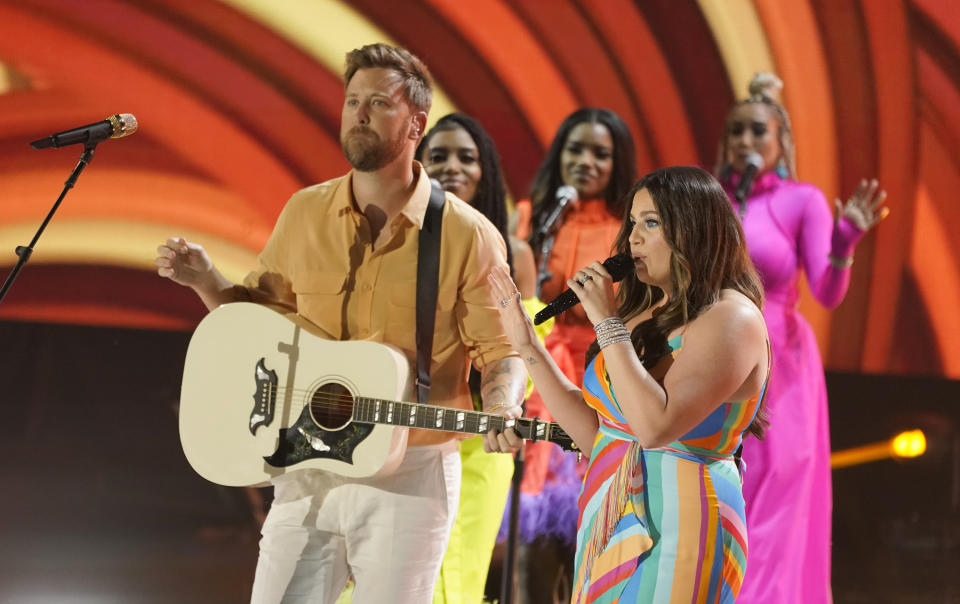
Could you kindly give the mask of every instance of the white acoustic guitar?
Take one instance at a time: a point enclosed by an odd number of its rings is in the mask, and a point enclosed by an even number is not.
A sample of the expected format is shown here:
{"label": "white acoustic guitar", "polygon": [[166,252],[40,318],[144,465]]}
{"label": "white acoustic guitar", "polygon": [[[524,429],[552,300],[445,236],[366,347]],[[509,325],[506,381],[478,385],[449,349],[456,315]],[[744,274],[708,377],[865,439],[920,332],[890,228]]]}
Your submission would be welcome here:
{"label": "white acoustic guitar", "polygon": [[396,348],[367,341],[332,341],[313,334],[314,326],[296,315],[284,315],[257,304],[233,302],[211,312],[200,322],[188,346],[182,385],[179,417],[181,444],[191,466],[203,477],[221,485],[240,486],[263,484],[280,475],[305,468],[322,469],[345,476],[362,477],[391,472],[403,457],[408,427],[473,434],[513,427],[522,438],[554,442],[568,450],[576,450],[571,438],[556,424],[529,418],[507,420],[499,415],[405,402],[412,390],[408,360]]}

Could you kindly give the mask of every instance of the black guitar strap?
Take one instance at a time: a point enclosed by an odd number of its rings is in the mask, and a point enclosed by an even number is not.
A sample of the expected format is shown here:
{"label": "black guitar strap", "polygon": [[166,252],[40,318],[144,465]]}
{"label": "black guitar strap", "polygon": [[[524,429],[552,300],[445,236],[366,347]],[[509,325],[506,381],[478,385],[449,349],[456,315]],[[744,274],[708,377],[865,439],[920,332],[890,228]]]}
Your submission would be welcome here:
{"label": "black guitar strap", "polygon": [[430,198],[419,235],[417,271],[416,328],[417,367],[417,401],[421,404],[427,404],[431,383],[430,373],[434,328],[437,304],[442,222],[442,211],[445,197],[444,190],[432,184]]}

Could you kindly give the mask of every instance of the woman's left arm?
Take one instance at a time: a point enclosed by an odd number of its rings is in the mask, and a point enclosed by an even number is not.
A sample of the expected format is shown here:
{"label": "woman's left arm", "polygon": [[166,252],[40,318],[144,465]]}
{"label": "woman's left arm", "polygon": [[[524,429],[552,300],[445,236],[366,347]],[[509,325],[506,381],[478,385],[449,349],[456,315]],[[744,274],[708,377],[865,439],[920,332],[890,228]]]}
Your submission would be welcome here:
{"label": "woman's left arm", "polygon": [[848,288],[854,249],[860,239],[890,212],[882,205],[886,195],[885,191],[879,190],[878,182],[862,180],[854,194],[843,204],[838,198],[835,202],[836,214],[831,217],[826,201],[818,190],[814,199],[806,200],[800,223],[799,250],[812,294],[820,303],[829,308],[836,307],[843,299]]}

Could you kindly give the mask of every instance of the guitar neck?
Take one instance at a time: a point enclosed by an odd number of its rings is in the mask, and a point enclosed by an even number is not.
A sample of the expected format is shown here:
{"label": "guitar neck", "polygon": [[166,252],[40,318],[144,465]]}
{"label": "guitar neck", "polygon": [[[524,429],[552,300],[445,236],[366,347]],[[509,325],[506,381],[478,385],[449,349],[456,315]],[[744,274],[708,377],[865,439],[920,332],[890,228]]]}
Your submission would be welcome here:
{"label": "guitar neck", "polygon": [[364,397],[357,397],[354,401],[353,420],[365,423],[381,424],[450,432],[473,434],[483,434],[493,429],[501,432],[511,426],[521,438],[534,441],[545,440],[557,444],[566,450],[578,450],[572,440],[556,423],[543,421],[536,418],[525,418],[509,419],[497,414],[457,409],[432,405],[384,400]]}

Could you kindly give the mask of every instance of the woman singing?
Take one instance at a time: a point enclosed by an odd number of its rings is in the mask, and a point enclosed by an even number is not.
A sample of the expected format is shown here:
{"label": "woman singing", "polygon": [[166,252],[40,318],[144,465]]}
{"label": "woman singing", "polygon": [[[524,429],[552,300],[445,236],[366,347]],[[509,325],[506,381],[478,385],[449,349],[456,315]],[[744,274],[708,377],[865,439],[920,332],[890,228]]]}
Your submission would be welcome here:
{"label": "woman singing", "polygon": [[[683,602],[734,602],[747,562],[747,539],[740,469],[736,453],[746,432],[762,434],[761,403],[769,371],[770,353],[761,309],[762,288],[745,249],[741,226],[716,179],[700,168],[674,167],[650,172],[636,184],[614,248],[633,265],[615,296],[610,275],[598,261],[582,268],[566,284],[577,294],[596,335],[581,387],[567,378],[533,334],[531,322],[519,307],[519,293],[504,271],[495,271],[489,279],[508,335],[519,352],[551,413],[590,458],[580,497],[573,602]],[[510,429],[484,436],[489,450],[511,450],[520,444]]]}

